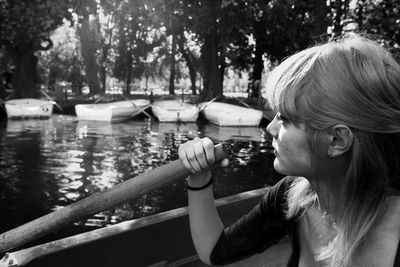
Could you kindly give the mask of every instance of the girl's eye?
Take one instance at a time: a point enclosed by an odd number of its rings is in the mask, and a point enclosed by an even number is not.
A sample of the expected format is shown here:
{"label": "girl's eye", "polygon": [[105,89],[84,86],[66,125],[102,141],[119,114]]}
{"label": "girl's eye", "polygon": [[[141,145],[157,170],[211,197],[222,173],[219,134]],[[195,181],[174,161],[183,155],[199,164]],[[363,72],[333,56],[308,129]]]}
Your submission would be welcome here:
{"label": "girl's eye", "polygon": [[289,121],[288,118],[287,118],[283,116],[282,115],[281,113],[277,113],[277,115],[276,115],[278,120],[284,122],[284,123]]}

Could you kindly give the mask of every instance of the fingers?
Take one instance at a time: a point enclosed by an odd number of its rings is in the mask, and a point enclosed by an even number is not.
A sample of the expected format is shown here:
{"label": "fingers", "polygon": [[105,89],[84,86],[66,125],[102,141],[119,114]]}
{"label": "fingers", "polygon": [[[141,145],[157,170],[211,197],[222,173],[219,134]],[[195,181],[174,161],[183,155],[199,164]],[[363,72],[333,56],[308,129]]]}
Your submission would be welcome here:
{"label": "fingers", "polygon": [[188,146],[190,146],[190,142],[193,142],[191,141],[188,142],[179,146],[178,151],[179,157],[181,161],[185,168],[192,172],[193,173],[195,172],[188,160],[188,159],[186,155],[186,151]]}
{"label": "fingers", "polygon": [[206,156],[206,159],[209,165],[213,165],[215,162],[214,145],[211,139],[210,139],[206,137],[206,138],[201,139],[203,146],[204,152]]}
{"label": "fingers", "polygon": [[214,146],[212,141],[208,138],[200,139],[196,137],[195,139],[186,143],[181,145],[178,150],[179,156],[184,166],[193,173],[198,172],[209,169],[214,162],[215,164]]}
{"label": "fingers", "polygon": [[[199,169],[199,171],[203,169],[207,169],[208,167],[208,161],[207,161],[205,152],[203,148],[203,144],[201,140],[200,141],[194,142],[193,149],[194,157],[192,158],[196,159],[194,165],[196,165],[196,162]],[[195,170],[197,171],[196,167]]]}
{"label": "fingers", "polygon": [[194,170],[194,172],[198,172],[201,171],[202,168],[199,162],[199,159],[202,160],[202,156],[200,155],[196,155],[195,147],[197,142],[196,137],[190,144],[186,150],[186,156],[190,165],[191,165],[192,170]]}

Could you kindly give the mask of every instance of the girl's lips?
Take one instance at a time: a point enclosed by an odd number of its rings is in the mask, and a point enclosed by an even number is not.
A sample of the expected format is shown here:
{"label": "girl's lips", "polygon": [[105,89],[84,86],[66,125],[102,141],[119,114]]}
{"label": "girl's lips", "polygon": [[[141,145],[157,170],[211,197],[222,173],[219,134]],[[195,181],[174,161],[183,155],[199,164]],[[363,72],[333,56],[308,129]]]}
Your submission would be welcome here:
{"label": "girl's lips", "polygon": [[273,152],[276,157],[279,155],[276,149],[275,148]]}

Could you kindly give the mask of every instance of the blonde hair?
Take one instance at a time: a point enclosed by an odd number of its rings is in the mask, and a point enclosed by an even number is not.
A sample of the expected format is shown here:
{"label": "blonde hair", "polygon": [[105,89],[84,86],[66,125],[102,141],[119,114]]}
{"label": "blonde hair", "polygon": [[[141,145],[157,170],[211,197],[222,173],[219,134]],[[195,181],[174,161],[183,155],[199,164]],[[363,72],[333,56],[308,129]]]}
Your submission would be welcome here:
{"label": "blonde hair", "polygon": [[[350,266],[355,251],[361,243],[378,216],[381,208],[385,206],[385,194],[389,187],[398,187],[400,172],[400,66],[388,51],[375,42],[359,35],[352,34],[304,50],[286,59],[271,73],[266,85],[269,105],[295,123],[304,122],[312,134],[311,137],[315,143],[319,133],[338,123],[347,125],[354,133],[354,143],[350,151],[351,159],[343,184],[345,189],[339,205],[342,215],[337,218],[338,233],[332,242],[320,255],[320,259],[328,260],[331,266]],[[294,201],[302,196],[311,195],[293,192],[302,191],[307,187],[303,182],[291,188],[289,202]]]}

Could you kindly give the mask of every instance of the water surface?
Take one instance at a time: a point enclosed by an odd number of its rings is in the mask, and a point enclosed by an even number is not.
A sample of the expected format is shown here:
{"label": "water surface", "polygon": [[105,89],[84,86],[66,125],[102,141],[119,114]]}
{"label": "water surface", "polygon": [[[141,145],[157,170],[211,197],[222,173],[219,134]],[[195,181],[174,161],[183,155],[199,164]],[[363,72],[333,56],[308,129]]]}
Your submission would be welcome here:
{"label": "water surface", "polygon": [[[79,122],[74,116],[56,115],[46,120],[16,120],[0,121],[0,229],[1,233],[52,211],[59,209],[76,201],[178,158],[177,151],[179,145],[196,137],[208,136],[216,142],[227,142],[234,153],[230,166],[224,169],[216,168],[213,172],[215,179],[215,194],[217,198],[273,184],[281,177],[272,168],[273,157],[265,129],[256,127],[219,127],[202,122],[182,124],[162,123],[149,119],[138,119],[119,123]],[[184,186],[184,181],[179,181],[133,200],[76,223],[61,232],[74,233],[114,224],[126,220],[149,215],[187,205],[187,196]]]}

